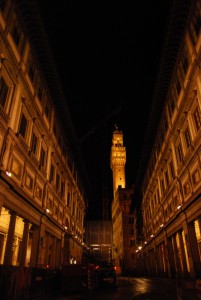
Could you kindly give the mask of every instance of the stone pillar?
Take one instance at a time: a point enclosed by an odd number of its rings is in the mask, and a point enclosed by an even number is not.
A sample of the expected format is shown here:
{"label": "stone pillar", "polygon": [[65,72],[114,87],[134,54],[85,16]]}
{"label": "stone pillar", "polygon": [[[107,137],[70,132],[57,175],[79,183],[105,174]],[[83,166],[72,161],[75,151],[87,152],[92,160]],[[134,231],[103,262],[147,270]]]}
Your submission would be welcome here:
{"label": "stone pillar", "polygon": [[175,277],[176,269],[175,264],[175,260],[174,253],[173,244],[172,244],[173,242],[172,237],[168,237],[167,240],[167,252],[168,260],[170,275],[171,277]]}
{"label": "stone pillar", "polygon": [[177,246],[176,237],[176,235],[173,235],[172,239],[174,252],[174,258],[176,270],[177,276],[179,276],[179,278],[182,274],[180,259],[179,254],[179,250]]}
{"label": "stone pillar", "polygon": [[4,265],[12,265],[13,251],[14,236],[15,230],[16,218],[16,214],[13,212],[11,212],[9,227],[7,237],[5,253],[4,258]]}
{"label": "stone pillar", "polygon": [[22,240],[21,251],[19,262],[19,265],[22,267],[24,267],[26,262],[27,247],[29,235],[29,222],[27,220],[23,220],[24,222],[24,228]]}
{"label": "stone pillar", "polygon": [[201,275],[201,262],[198,248],[198,244],[195,229],[194,222],[192,222],[188,224],[189,240],[190,245],[189,250],[192,256],[193,263],[194,269],[194,271],[196,275],[196,277],[200,277]]}
{"label": "stone pillar", "polygon": [[32,267],[37,267],[38,255],[39,242],[40,236],[40,227],[38,226],[32,226],[33,231],[32,244],[31,248],[30,265]]}
{"label": "stone pillar", "polygon": [[182,265],[182,269],[184,270],[182,270],[184,275],[187,275],[188,273],[187,263],[186,258],[184,246],[183,236],[182,235],[182,231],[178,232],[178,233],[180,248],[180,258]]}

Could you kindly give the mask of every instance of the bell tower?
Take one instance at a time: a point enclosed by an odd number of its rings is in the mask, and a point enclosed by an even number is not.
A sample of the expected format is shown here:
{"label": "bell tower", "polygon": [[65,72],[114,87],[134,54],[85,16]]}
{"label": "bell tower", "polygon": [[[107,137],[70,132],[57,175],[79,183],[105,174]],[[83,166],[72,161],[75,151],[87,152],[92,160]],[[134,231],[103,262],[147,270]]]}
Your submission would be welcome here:
{"label": "bell tower", "polygon": [[110,166],[112,170],[113,174],[113,193],[114,199],[118,187],[125,188],[126,184],[125,175],[126,153],[126,147],[123,146],[123,132],[118,129],[117,125],[115,125],[115,129],[113,133],[112,142],[111,152],[110,161]]}

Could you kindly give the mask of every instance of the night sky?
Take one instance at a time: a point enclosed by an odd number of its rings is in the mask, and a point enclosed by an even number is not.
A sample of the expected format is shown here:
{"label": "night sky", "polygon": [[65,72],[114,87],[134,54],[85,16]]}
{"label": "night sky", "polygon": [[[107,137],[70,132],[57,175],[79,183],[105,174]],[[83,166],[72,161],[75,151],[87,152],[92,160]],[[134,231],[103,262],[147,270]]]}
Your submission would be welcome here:
{"label": "night sky", "polygon": [[155,87],[158,68],[167,26],[169,12],[172,4],[172,0],[138,1],[91,1],[59,0],[55,1],[43,0],[38,0],[42,13],[43,20],[47,33],[56,67],[62,84],[82,152],[91,186],[92,196],[89,200],[89,218],[98,218],[102,216],[98,212],[102,205],[103,184],[107,186],[109,199],[112,199],[112,174],[110,168],[110,152],[114,125],[117,124],[119,129],[123,131],[127,155],[126,170],[126,180],[128,185],[134,184],[141,152],[143,148],[143,141],[146,131],[146,127]]}

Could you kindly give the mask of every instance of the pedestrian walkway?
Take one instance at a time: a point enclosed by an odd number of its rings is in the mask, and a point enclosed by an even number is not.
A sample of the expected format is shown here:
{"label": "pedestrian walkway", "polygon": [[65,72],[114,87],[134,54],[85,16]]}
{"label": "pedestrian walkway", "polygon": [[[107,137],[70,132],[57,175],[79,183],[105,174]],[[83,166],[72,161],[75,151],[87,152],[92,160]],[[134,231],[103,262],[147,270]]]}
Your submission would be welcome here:
{"label": "pedestrian walkway", "polygon": [[185,287],[181,281],[179,282],[174,279],[168,278],[154,278],[132,277],[118,277],[118,289],[106,288],[99,288],[92,290],[80,291],[54,295],[43,296],[35,298],[32,298],[32,300],[95,300],[155,300],[200,300],[193,286]]}

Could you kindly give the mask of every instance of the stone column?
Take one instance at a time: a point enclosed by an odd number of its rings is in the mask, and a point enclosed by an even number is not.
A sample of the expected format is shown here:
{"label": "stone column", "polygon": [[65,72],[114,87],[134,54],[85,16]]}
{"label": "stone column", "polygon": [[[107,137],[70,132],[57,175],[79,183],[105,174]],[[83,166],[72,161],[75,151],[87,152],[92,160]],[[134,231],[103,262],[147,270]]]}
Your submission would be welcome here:
{"label": "stone column", "polygon": [[183,236],[182,235],[182,231],[179,231],[178,234],[180,246],[181,264],[182,263],[183,270],[182,270],[184,275],[187,275],[188,273],[187,263],[186,258],[184,246]]}
{"label": "stone column", "polygon": [[174,258],[176,269],[177,276],[179,276],[180,277],[182,272],[181,270],[181,266],[179,254],[179,250],[177,246],[176,237],[176,235],[173,235],[172,239],[173,243],[174,254]]}
{"label": "stone column", "polygon": [[13,212],[11,212],[9,227],[7,237],[5,252],[4,259],[4,265],[12,265],[13,251],[14,236],[15,230],[16,218],[16,214]]}
{"label": "stone column", "polygon": [[22,240],[21,251],[19,262],[19,265],[22,267],[24,267],[26,262],[27,247],[29,235],[29,222],[27,220],[23,220],[24,222],[24,228]]}
{"label": "stone column", "polygon": [[167,248],[168,262],[169,266],[170,274],[171,277],[175,277],[176,269],[175,264],[175,260],[174,253],[173,244],[172,244],[173,242],[172,237],[168,237],[167,240]]}
{"label": "stone column", "polygon": [[190,245],[189,250],[191,253],[193,262],[194,270],[195,273],[197,277],[200,277],[201,275],[201,261],[198,248],[198,243],[195,230],[194,222],[192,222],[188,224],[189,240]]}
{"label": "stone column", "polygon": [[30,265],[32,267],[37,267],[38,253],[39,244],[40,234],[40,227],[38,226],[32,226],[33,231],[32,244],[31,248]]}

